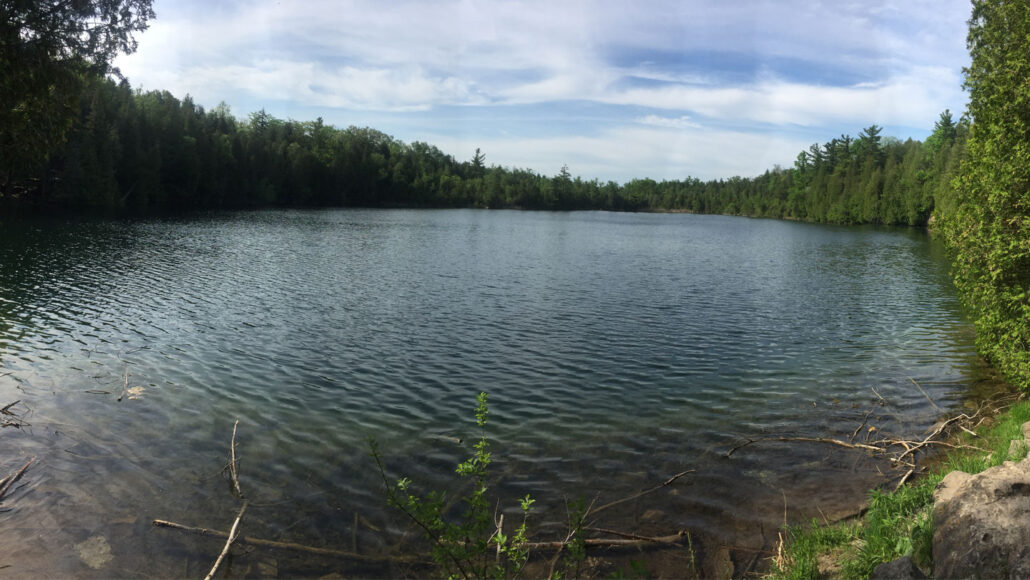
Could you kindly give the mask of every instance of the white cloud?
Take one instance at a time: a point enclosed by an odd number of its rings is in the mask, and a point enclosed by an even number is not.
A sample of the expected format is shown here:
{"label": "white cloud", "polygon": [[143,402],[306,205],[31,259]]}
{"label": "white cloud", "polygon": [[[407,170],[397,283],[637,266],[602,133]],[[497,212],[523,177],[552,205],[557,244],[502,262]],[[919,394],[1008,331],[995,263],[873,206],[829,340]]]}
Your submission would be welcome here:
{"label": "white cloud", "polygon": [[[545,106],[556,101],[597,103],[622,112],[621,126],[645,132],[627,134],[640,149],[653,152],[645,137],[668,143],[670,129],[691,129],[692,141],[677,149],[690,154],[668,157],[654,169],[673,167],[719,149],[717,127],[734,126],[738,143],[749,125],[762,132],[778,126],[789,132],[798,127],[823,128],[828,136],[871,124],[930,128],[942,109],[960,110],[965,100],[960,87],[968,4],[966,0],[822,2],[807,0],[740,0],[732,2],[657,0],[648,3],[608,0],[517,0],[502,2],[391,0],[308,0],[302,3],[267,0],[212,5],[198,0],[156,0],[157,20],[140,38],[139,52],[116,61],[135,86],[168,90],[180,97],[188,93],[207,107],[226,99],[241,114],[239,103],[289,103],[293,109],[347,111],[348,122],[360,124],[374,112],[424,112],[452,105],[507,107],[501,117],[523,105]],[[598,129],[581,122],[565,140],[496,142],[498,150],[511,151],[511,159],[493,155],[494,161],[517,165],[528,153],[519,154],[515,144],[548,150],[553,157],[570,157],[576,149],[556,150],[557,145],[588,145],[601,159],[598,175],[611,174],[611,162],[623,167],[621,175],[642,174],[644,167],[621,161],[625,155],[606,155],[609,134],[597,138]],[[481,135],[497,135],[486,120]],[[709,149],[694,149],[694,142],[709,142]],[[769,139],[755,134],[755,148]],[[735,173],[734,165],[712,164]],[[707,134],[693,122],[704,122]]]}
{"label": "white cloud", "polygon": [[491,160],[503,159],[506,166],[532,169],[546,175],[555,175],[563,164],[568,164],[571,173],[591,179],[622,181],[631,177],[647,176],[655,179],[716,178],[738,175],[751,176],[760,174],[776,165],[790,166],[797,154],[811,144],[802,139],[729,131],[716,131],[693,128],[675,131],[664,128],[621,126],[590,136],[574,136],[550,138],[457,138],[442,134],[432,135],[429,140],[457,158],[469,158],[477,146]]}
{"label": "white cloud", "polygon": [[727,86],[721,87],[686,85],[641,88],[596,95],[596,100],[615,104],[641,106],[663,109],[692,111],[710,118],[725,120],[744,120],[763,123],[811,126],[829,124],[872,123],[908,126],[918,126],[932,121],[939,112],[961,100],[960,77],[944,69],[914,70],[909,76],[888,79],[880,83],[865,83],[842,87],[812,85],[772,80],[748,86]]}
{"label": "white cloud", "polygon": [[637,120],[638,123],[646,125],[676,129],[695,128],[700,128],[700,125],[690,120],[689,116],[681,116],[677,118],[662,117],[657,115],[648,115]]}

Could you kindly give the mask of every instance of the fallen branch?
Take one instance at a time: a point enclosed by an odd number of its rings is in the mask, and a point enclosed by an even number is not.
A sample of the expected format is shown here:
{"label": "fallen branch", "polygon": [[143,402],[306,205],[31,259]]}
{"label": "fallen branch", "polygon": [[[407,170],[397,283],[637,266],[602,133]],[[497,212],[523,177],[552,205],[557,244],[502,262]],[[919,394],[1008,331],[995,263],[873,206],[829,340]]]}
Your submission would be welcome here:
{"label": "fallen branch", "polygon": [[939,412],[944,412],[932,399],[929,395],[923,388],[920,384],[910,377],[909,379],[920,391],[932,406]]}
{"label": "fallen branch", "polygon": [[3,497],[5,495],[12,484],[19,479],[34,461],[35,457],[28,460],[19,470],[12,475],[8,476],[2,480],[2,487],[0,487],[0,501]]}
{"label": "fallen branch", "polygon": [[584,519],[589,515],[593,515],[597,513],[620,504],[637,499],[645,495],[652,493],[670,485],[682,476],[695,472],[696,470],[691,469],[679,473],[671,477],[662,483],[654,487],[631,496],[614,501],[592,510],[588,510],[588,513],[584,514]]}
{"label": "fallen branch", "polygon": [[867,423],[869,418],[873,411],[871,410],[867,412],[862,422],[855,430],[851,435],[849,441],[853,443],[855,438],[859,432]]}
{"label": "fallen branch", "polygon": [[230,474],[234,488],[237,497],[243,497],[243,495],[238,480],[237,461],[235,450],[236,433],[238,424],[238,420],[235,420],[230,448],[231,452],[231,461],[229,465]]}
{"label": "fallen branch", "polygon": [[[397,556],[393,557],[365,555],[353,552],[329,549],[288,542],[283,542],[250,537],[241,535],[236,539],[236,543],[267,548],[301,552],[316,555],[328,556],[367,562],[407,562],[424,561],[420,558],[405,556]],[[178,530],[188,533],[205,536],[227,539],[229,534],[222,531],[204,528],[187,526],[166,520],[155,519],[152,523],[155,527],[160,527]]]}
{"label": "fallen branch", "polygon": [[746,442],[736,446],[727,452],[726,457],[729,457],[738,450],[754,443],[766,441],[793,442],[808,442],[830,444],[852,449],[860,449],[878,452],[883,452],[884,448],[879,446],[861,443],[851,443],[831,438],[791,437],[764,437],[766,438],[748,439]]}
{"label": "fallen branch", "polygon": [[228,538],[222,551],[216,560],[213,566],[205,578],[205,580],[211,580],[229,551],[232,544],[237,539],[239,525],[248,504],[245,499],[228,535]]}
{"label": "fallen branch", "polygon": [[[613,548],[636,547],[648,545],[670,545],[677,544],[688,535],[684,530],[673,535],[654,537],[639,537],[639,539],[587,539],[583,540],[585,546],[595,548]],[[569,541],[554,541],[552,542],[532,542],[525,545],[527,549],[562,550],[568,545]]]}
{"label": "fallen branch", "polygon": [[[645,536],[604,528],[590,527],[584,527],[584,530],[604,534],[618,536],[624,538],[641,541],[650,542],[656,542],[661,543],[660,539],[655,537]],[[665,538],[669,538],[673,536],[665,536]]]}
{"label": "fallen branch", "polygon": [[897,492],[905,483],[914,472],[914,468],[908,470],[902,477],[896,486],[894,491]]}
{"label": "fallen branch", "polygon": [[[5,416],[0,419],[0,427],[11,427],[20,428],[24,426],[29,426],[29,423],[23,420],[22,417],[11,411],[11,408],[21,402],[20,400],[16,400],[0,409],[0,415]],[[11,417],[10,419],[6,417]]]}
{"label": "fallen branch", "polygon": [[901,460],[907,455],[913,453],[928,444],[933,443],[941,444],[943,443],[933,441],[934,437],[941,435],[951,424],[963,419],[968,420],[972,418],[965,414],[960,414],[943,422],[929,435],[920,442],[910,448],[906,445],[906,451],[896,459]]}

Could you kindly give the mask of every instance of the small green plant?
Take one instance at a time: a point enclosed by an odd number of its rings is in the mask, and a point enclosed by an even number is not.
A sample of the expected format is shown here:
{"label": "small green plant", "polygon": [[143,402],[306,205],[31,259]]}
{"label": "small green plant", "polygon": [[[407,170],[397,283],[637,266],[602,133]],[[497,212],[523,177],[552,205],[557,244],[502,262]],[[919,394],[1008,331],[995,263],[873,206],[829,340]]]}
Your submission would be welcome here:
{"label": "small green plant", "polygon": [[529,557],[528,520],[534,501],[529,495],[519,500],[522,522],[510,533],[504,533],[503,516],[497,521],[493,520],[488,498],[487,470],[492,460],[485,432],[488,414],[487,393],[479,393],[475,411],[476,423],[481,433],[471,457],[457,466],[456,474],[471,484],[471,491],[461,499],[465,510],[457,517],[451,517],[444,506],[452,504],[443,492],[433,491],[422,497],[412,491],[410,479],[402,478],[391,484],[388,479],[375,440],[369,439],[370,451],[384,482],[388,504],[398,509],[421,528],[432,544],[432,557],[447,578],[481,578],[506,579],[520,576]]}

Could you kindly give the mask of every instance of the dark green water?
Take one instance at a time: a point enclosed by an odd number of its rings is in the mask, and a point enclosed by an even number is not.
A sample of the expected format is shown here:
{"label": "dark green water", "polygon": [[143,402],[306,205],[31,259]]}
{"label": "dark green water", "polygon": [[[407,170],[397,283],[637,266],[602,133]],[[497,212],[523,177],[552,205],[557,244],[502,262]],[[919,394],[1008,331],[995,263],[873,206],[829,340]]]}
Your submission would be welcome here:
{"label": "dark green water", "polygon": [[[0,513],[0,539],[9,576],[203,576],[222,544],[149,527],[153,518],[227,530],[237,510],[221,472],[234,420],[238,419],[243,489],[252,500],[247,535],[375,553],[408,547],[404,522],[386,509],[364,439],[377,437],[391,471],[428,487],[446,488],[470,447],[453,439],[473,437],[474,394],[489,391],[498,488],[509,501],[528,492],[538,499],[537,525],[556,536],[566,497],[599,495],[602,502],[633,494],[688,468],[697,470],[669,490],[637,501],[600,523],[640,534],[692,529],[706,558],[727,545],[739,573],[775,540],[786,500],[790,520],[852,509],[869,487],[900,476],[860,455],[804,445],[762,444],[722,457],[743,435],[849,435],[872,408],[871,424],[899,434],[921,433],[938,415],[912,383],[917,380],[941,407],[956,406],[979,379],[970,328],[960,315],[941,249],[920,231],[834,227],[714,216],[490,211],[400,211],[350,210],[240,213],[151,221],[0,221],[0,405],[17,400],[31,427],[0,430],[4,473],[35,455],[37,461]],[[230,575],[352,573],[347,564],[242,552]],[[81,542],[99,536],[110,546],[111,558],[93,570],[80,555]],[[118,400],[126,373],[139,398]]]}

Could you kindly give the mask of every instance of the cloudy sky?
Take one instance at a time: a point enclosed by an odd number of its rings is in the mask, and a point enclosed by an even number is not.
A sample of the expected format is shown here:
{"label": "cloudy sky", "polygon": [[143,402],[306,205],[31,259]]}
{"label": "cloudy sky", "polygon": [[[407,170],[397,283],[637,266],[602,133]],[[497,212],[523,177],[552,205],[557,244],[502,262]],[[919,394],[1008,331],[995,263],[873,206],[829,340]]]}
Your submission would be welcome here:
{"label": "cloudy sky", "polygon": [[371,126],[406,142],[426,141],[461,159],[469,159],[479,146],[490,164],[533,169],[552,176],[566,163],[574,175],[604,179],[752,176],[778,164],[789,167],[800,150],[844,133],[854,135],[874,122],[885,127],[884,135],[924,139],[941,111],[949,107],[957,116],[965,108],[961,70],[968,62],[965,39],[969,0],[805,0],[545,1],[314,0],[154,0],[157,17],[139,39],[139,51],[115,62],[136,88],[167,90],[180,98],[188,94],[208,109],[225,100],[239,118],[262,108],[281,119],[312,120],[320,116],[333,126]]}

